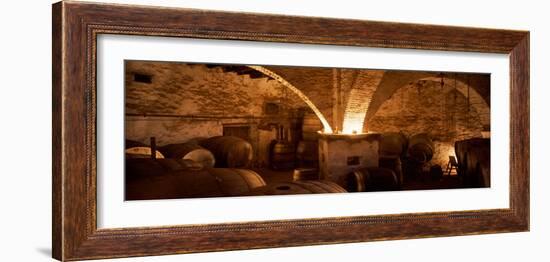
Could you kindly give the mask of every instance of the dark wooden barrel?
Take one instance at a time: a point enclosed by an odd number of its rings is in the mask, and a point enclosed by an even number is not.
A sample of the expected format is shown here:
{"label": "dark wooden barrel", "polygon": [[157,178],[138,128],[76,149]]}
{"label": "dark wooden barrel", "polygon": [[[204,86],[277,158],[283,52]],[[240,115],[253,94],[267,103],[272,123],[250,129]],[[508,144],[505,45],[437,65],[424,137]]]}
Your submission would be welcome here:
{"label": "dark wooden barrel", "polygon": [[351,172],[346,178],[345,186],[347,191],[350,192],[365,192],[366,190],[365,185],[365,179],[369,177],[368,176],[364,176],[363,172]]}
{"label": "dark wooden barrel", "polygon": [[319,180],[319,170],[316,168],[296,168],[298,169],[294,169],[293,176],[293,181],[300,181],[315,180]]}
{"label": "dark wooden barrel", "polygon": [[183,170],[167,172],[157,176],[142,177],[138,179],[126,180],[126,185],[125,192],[126,200],[139,200],[162,199],[193,198],[220,197],[225,196],[220,188],[219,183],[216,177],[211,175],[204,169],[199,171],[193,171]]}
{"label": "dark wooden barrel", "polygon": [[155,161],[168,171],[175,171],[184,170],[188,170],[188,166],[183,163],[180,162],[176,159],[168,159],[164,158],[166,159],[156,159]]}
{"label": "dark wooden barrel", "polygon": [[361,168],[356,170],[351,174],[349,175],[351,178],[356,180],[355,185],[357,187],[348,189],[353,192],[374,191],[391,191],[400,189],[398,179],[395,173],[390,169],[378,167],[369,167],[365,168]]}
{"label": "dark wooden barrel", "polygon": [[475,177],[479,178],[478,179],[478,186],[481,187],[490,187],[491,185],[490,159],[489,154],[487,154],[487,158],[481,158],[476,167]]}
{"label": "dark wooden barrel", "polygon": [[125,149],[135,147],[148,147],[147,145],[141,142],[133,140],[127,139],[125,139]]}
{"label": "dark wooden barrel", "polygon": [[379,156],[403,156],[407,149],[407,144],[408,142],[406,137],[403,133],[391,132],[389,133],[385,133],[381,134],[380,138],[379,147]]}
{"label": "dark wooden barrel", "polygon": [[305,194],[333,193],[344,193],[348,191],[333,182],[327,181],[295,181],[293,182],[288,182],[276,183],[261,187],[251,191],[248,195],[282,195]]}
{"label": "dark wooden barrel", "polygon": [[419,163],[425,163],[431,160],[433,156],[434,152],[434,145],[431,139],[428,134],[418,134],[413,136],[409,139],[408,148],[407,152],[409,159],[415,161]]}
{"label": "dark wooden barrel", "polygon": [[201,163],[188,159],[175,159],[184,169],[191,170],[200,170],[204,168],[204,167]]}
{"label": "dark wooden barrel", "polygon": [[455,152],[457,160],[459,167],[457,172],[460,177],[464,178],[468,169],[468,153],[471,148],[482,147],[490,147],[490,139],[480,138],[473,138],[471,139],[463,140],[455,142]]}
{"label": "dark wooden barrel", "polygon": [[295,155],[296,157],[295,149],[293,145],[287,142],[281,141],[273,141],[271,145],[270,154],[270,164],[272,169],[279,170],[288,170],[294,168],[295,164]]}
{"label": "dark wooden barrel", "polygon": [[161,175],[170,170],[167,169],[157,161],[159,159],[143,158],[126,158],[125,163],[125,174],[126,180],[131,179],[145,177]]}
{"label": "dark wooden barrel", "polygon": [[312,140],[303,140],[298,143],[296,151],[296,156],[299,167],[317,167],[318,165],[319,155],[318,151],[319,147],[318,141],[316,140],[310,141]]}
{"label": "dark wooden barrel", "polygon": [[439,165],[432,165],[430,168],[429,175],[430,173],[430,179],[434,181],[436,181],[440,180],[443,176],[443,171],[441,166]]}
{"label": "dark wooden barrel", "polygon": [[391,156],[385,155],[387,156],[380,156],[379,159],[379,167],[385,168],[389,169],[393,171],[397,177],[399,185],[403,185],[403,179],[402,163],[400,157],[396,155]]}
{"label": "dark wooden barrel", "polygon": [[206,168],[199,170],[190,170],[182,169],[174,171],[166,171],[155,176],[143,176],[138,178],[127,180],[126,196],[128,200],[147,199],[190,198],[224,196],[241,196],[246,195],[252,190],[266,185],[265,181],[256,172],[244,169],[224,168]]}
{"label": "dark wooden barrel", "polygon": [[163,159],[139,158],[127,158],[125,162],[125,174],[127,179],[131,179],[135,178],[155,176],[162,175],[169,172],[176,171],[186,170],[190,171],[194,171],[199,170],[203,168],[201,164],[194,162],[190,160],[176,159],[171,159],[167,158]]}
{"label": "dark wooden barrel", "polygon": [[[147,145],[138,141],[128,140],[129,139],[125,140],[125,154],[126,158],[151,158],[151,148]],[[156,158],[164,158],[163,154],[161,152],[157,151],[156,152]]]}
{"label": "dark wooden barrel", "polygon": [[490,187],[490,143],[480,143],[475,146],[470,147],[466,155],[466,166],[465,164],[466,171],[463,177],[463,181],[465,186],[472,187]]}
{"label": "dark wooden barrel", "polygon": [[215,167],[241,168],[250,166],[253,159],[253,149],[251,144],[242,138],[231,136],[215,136],[201,141],[199,145],[212,152],[215,158]]}
{"label": "dark wooden barrel", "polygon": [[302,139],[308,141],[314,141],[318,139],[318,132],[324,129],[321,122],[315,113],[306,113],[304,116],[302,126]]}
{"label": "dark wooden barrel", "polygon": [[158,151],[161,151],[165,158],[184,159],[188,159],[200,164],[204,167],[214,167],[215,161],[214,155],[208,150],[195,143],[180,143],[178,144],[170,144],[160,147]]}
{"label": "dark wooden barrel", "polygon": [[208,139],[208,137],[194,137],[194,138],[187,140],[186,143],[195,144],[200,144],[201,141]]}
{"label": "dark wooden barrel", "polygon": [[206,169],[209,174],[216,177],[219,183],[219,186],[224,196],[240,196],[256,188],[261,187],[266,185],[266,184],[262,177],[257,173],[251,170],[246,169],[226,168],[210,168]]}

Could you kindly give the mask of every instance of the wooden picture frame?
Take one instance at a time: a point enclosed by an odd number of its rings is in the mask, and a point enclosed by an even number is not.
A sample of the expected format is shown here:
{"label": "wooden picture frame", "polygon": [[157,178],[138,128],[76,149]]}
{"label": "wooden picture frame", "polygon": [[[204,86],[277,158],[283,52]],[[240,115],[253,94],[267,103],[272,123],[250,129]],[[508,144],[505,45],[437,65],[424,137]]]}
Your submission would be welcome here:
{"label": "wooden picture frame", "polygon": [[[200,252],[384,240],[528,231],[529,225],[529,32],[489,29],[304,17],[184,9],[75,2],[70,1],[53,4],[53,139],[53,257],[62,261]],[[327,218],[305,219],[258,222],[113,229],[98,229],[96,223],[96,95],[96,42],[98,34],[114,34],[181,37],[337,45],[494,53],[508,54],[510,58],[510,207],[505,209]]]}

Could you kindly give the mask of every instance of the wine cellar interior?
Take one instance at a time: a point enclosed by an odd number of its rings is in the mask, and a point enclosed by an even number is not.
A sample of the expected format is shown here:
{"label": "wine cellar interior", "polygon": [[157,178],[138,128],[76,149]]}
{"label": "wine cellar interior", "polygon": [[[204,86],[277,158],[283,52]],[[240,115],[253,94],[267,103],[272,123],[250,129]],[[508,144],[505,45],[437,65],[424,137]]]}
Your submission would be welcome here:
{"label": "wine cellar interior", "polygon": [[439,189],[490,187],[490,78],[487,74],[278,66],[202,64],[127,60],[125,65],[125,192],[127,200],[327,193]]}

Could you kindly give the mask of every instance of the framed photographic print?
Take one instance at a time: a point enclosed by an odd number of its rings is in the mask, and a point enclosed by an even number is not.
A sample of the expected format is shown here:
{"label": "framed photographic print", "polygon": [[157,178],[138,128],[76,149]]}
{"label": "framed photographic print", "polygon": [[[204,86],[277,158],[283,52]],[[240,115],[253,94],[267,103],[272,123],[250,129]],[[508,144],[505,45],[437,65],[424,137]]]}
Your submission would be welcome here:
{"label": "framed photographic print", "polygon": [[62,1],[53,6],[53,257],[61,261],[338,243],[524,231],[529,231],[529,32],[520,31],[259,14]]}

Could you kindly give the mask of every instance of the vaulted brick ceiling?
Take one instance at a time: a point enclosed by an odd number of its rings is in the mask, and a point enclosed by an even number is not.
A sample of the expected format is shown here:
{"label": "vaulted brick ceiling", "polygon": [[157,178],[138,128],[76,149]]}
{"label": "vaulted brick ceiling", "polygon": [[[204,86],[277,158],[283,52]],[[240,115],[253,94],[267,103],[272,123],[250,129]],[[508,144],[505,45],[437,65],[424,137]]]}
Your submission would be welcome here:
{"label": "vaulted brick ceiling", "polygon": [[[432,72],[396,71],[372,70],[342,69],[303,67],[277,66],[264,66],[262,67],[276,74],[295,87],[308,97],[330,123],[332,127],[339,130],[346,129],[361,132],[360,127],[371,119],[386,100],[390,99],[397,90],[420,80],[438,81],[442,78],[445,85],[452,85],[455,78],[458,82],[457,89],[466,96],[470,96],[466,89],[467,83],[471,87],[474,103],[485,105],[485,109],[477,110],[485,115],[484,124],[489,125],[490,87],[489,78],[483,75],[446,73],[442,74]],[[210,68],[221,68],[225,72],[253,78],[263,78],[275,80],[273,77],[247,66],[213,65],[206,65]]]}
{"label": "vaulted brick ceiling", "polygon": [[[490,78],[480,74],[447,73],[443,74],[435,72],[393,71],[343,69],[339,71],[339,79],[335,77],[335,71],[330,68],[314,68],[267,66],[268,69],[276,73],[298,88],[307,90],[306,94],[317,93],[321,94],[325,97],[333,97],[329,101],[325,101],[321,104],[317,105],[326,117],[334,121],[342,123],[348,113],[348,115],[366,112],[364,119],[366,121],[373,117],[383,103],[390,98],[398,89],[414,83],[422,79],[427,79],[431,81],[438,81],[442,78],[445,85],[453,85],[455,78],[458,83],[457,87],[466,97],[465,84],[470,85],[472,99],[479,99],[478,104],[485,104],[486,108],[482,110],[486,114],[484,124],[488,124],[488,112],[490,104]],[[338,81],[343,94],[340,100],[334,99],[333,94],[334,81]],[[342,109],[338,114],[338,110],[334,110],[336,101],[341,101],[338,107]],[[364,111],[361,107],[367,107]]]}

